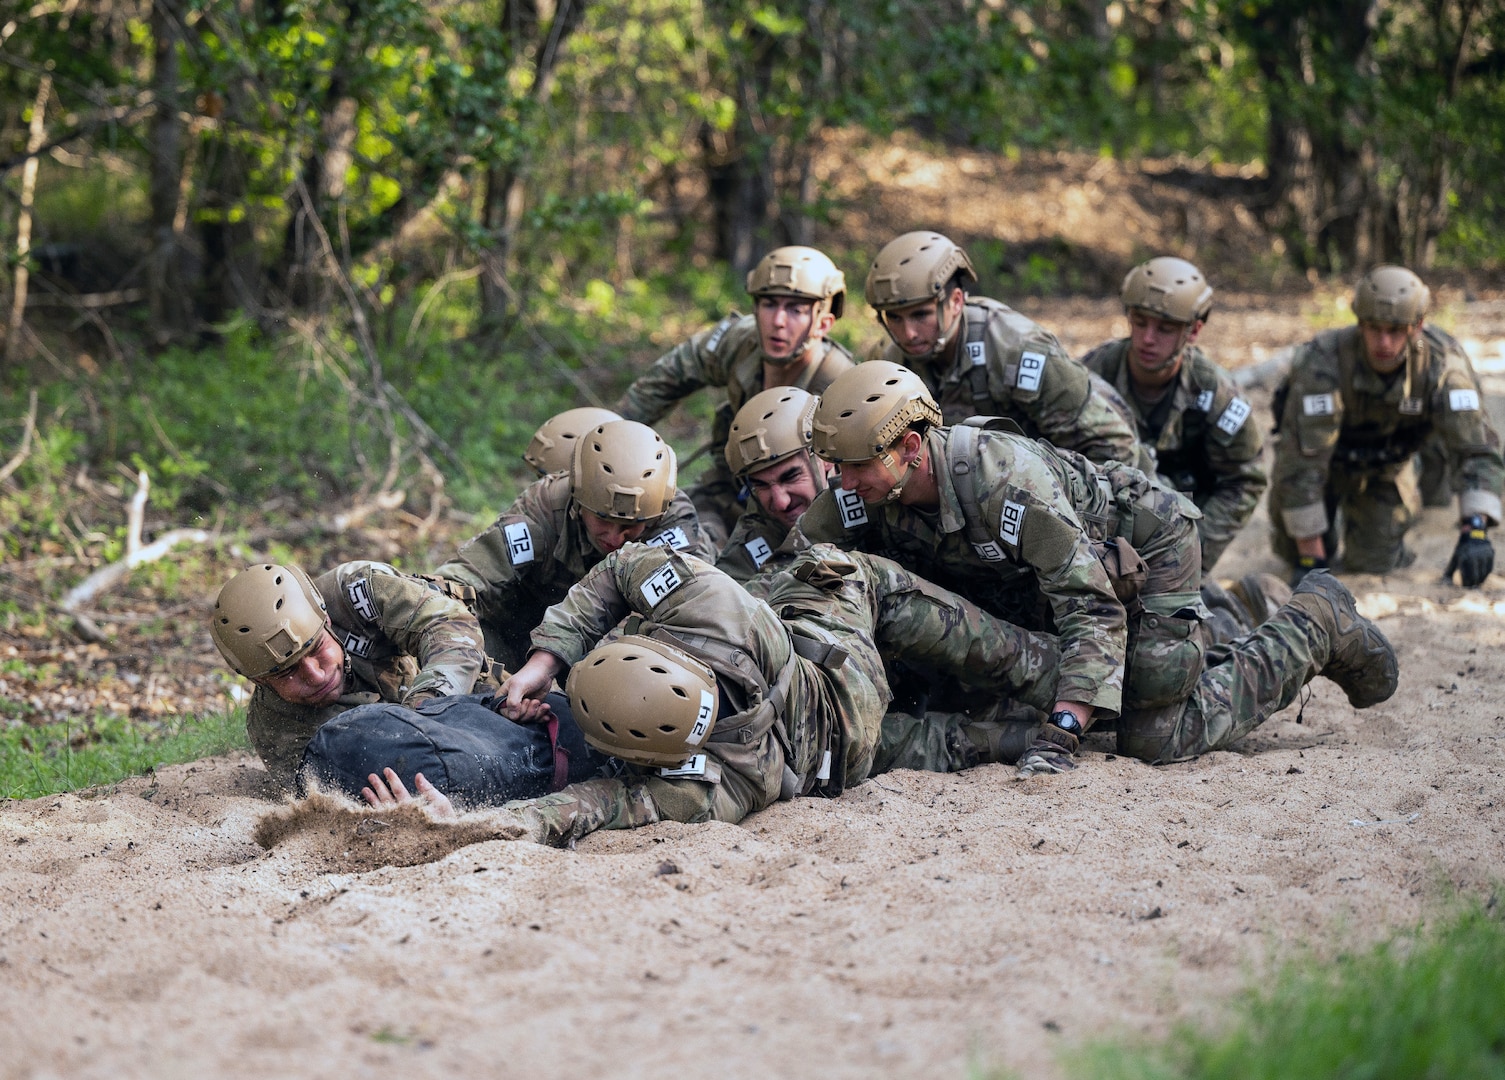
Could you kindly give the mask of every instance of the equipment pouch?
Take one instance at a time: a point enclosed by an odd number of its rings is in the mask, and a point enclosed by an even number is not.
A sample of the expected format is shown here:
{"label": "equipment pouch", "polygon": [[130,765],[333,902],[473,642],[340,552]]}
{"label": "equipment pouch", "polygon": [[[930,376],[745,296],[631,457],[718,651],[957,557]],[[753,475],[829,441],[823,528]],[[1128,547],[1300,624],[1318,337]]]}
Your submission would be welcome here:
{"label": "equipment pouch", "polygon": [[1105,542],[1093,544],[1095,551],[1113,587],[1117,599],[1127,607],[1139,594],[1147,577],[1148,567],[1135,548],[1124,537],[1115,537]]}
{"label": "equipment pouch", "polygon": [[1139,598],[1142,609],[1130,619],[1126,674],[1123,696],[1124,712],[1161,708],[1184,701],[1190,696],[1203,669],[1206,645],[1199,594],[1173,593]]}

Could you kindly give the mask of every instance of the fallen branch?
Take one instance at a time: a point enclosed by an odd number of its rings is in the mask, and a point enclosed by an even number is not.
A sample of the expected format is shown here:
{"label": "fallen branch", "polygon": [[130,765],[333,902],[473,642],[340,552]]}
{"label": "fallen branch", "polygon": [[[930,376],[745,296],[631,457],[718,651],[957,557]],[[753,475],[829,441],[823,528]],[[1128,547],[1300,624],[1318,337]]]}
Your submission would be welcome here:
{"label": "fallen branch", "polygon": [[179,545],[186,543],[203,544],[214,538],[214,534],[201,529],[177,529],[167,532],[152,543],[93,573],[68,592],[59,606],[63,612],[73,617],[76,631],[83,640],[100,644],[107,640],[103,630],[87,616],[78,610],[101,592],[113,587],[125,578],[137,566],[161,559]]}
{"label": "fallen branch", "polygon": [[21,444],[15,455],[0,469],[0,484],[8,479],[28,457],[34,432],[38,401],[37,391],[33,388],[30,392],[28,413],[25,422]]}

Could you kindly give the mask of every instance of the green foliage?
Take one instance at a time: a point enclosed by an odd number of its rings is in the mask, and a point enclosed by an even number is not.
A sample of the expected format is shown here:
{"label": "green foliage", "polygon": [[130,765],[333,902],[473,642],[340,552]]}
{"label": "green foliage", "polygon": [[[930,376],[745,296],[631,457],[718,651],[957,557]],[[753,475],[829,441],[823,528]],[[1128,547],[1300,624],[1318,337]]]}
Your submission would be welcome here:
{"label": "green foliage", "polygon": [[1412,1080],[1416,1078],[1505,1078],[1505,996],[1500,993],[1499,974],[1505,967],[1505,926],[1494,908],[1472,903],[1429,927],[1402,934],[1369,949],[1343,953],[1332,959],[1310,954],[1281,966],[1265,988],[1254,990],[1239,1001],[1225,1030],[1212,1032],[1183,1027],[1160,1045],[1124,1047],[1121,1042],[1093,1044],[1071,1060],[1068,1074],[1104,1080],[1283,1080],[1290,1077]]}
{"label": "green foliage", "polygon": [[[84,719],[77,723],[0,728],[0,798],[26,799],[114,783],[127,777],[147,773],[156,766],[182,763],[249,748],[245,735],[243,710],[194,718],[182,718],[173,726],[155,734],[124,718],[105,715]],[[10,711],[8,703],[0,701],[0,711]]]}

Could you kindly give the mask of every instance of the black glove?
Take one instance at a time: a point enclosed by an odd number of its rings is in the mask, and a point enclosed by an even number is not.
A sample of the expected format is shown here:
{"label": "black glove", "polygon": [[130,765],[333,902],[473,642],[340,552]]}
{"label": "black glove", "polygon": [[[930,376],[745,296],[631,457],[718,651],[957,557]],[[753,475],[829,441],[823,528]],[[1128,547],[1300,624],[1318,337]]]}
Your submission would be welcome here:
{"label": "black glove", "polygon": [[1329,561],[1325,557],[1309,556],[1299,556],[1289,584],[1293,586],[1299,584],[1304,577],[1314,570],[1324,570],[1329,568]]}
{"label": "black glove", "polygon": [[1458,571],[1460,582],[1463,587],[1471,588],[1480,586],[1493,570],[1494,560],[1493,544],[1488,540],[1484,518],[1475,515],[1466,522],[1467,530],[1461,534],[1445,572],[1445,577],[1450,580],[1454,571]]}

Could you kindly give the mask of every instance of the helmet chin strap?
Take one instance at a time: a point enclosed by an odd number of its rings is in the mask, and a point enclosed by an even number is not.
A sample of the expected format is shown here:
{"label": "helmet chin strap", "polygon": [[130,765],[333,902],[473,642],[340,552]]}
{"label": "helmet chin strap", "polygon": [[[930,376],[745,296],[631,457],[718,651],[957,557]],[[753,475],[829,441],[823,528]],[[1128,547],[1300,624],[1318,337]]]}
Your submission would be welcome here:
{"label": "helmet chin strap", "polygon": [[877,455],[885,468],[895,480],[895,484],[885,495],[880,502],[885,503],[894,502],[899,499],[905,486],[913,476],[918,467],[919,459],[919,454],[903,468],[902,472],[896,466],[894,459],[888,449]]}
{"label": "helmet chin strap", "polygon": [[[962,320],[962,311],[960,310],[951,325],[941,330],[937,339],[930,349],[923,354],[912,354],[906,351],[891,327],[886,317],[882,319],[882,324],[891,339],[907,360],[931,360],[937,358],[945,351]],[[937,326],[941,328],[944,311],[948,298],[944,295],[935,299],[935,313]]]}
{"label": "helmet chin strap", "polygon": [[828,302],[817,300],[812,305],[810,323],[801,337],[791,349],[788,355],[782,358],[771,358],[764,352],[764,361],[777,367],[784,367],[798,362],[816,342],[811,340],[812,331],[824,313],[824,304]]}

